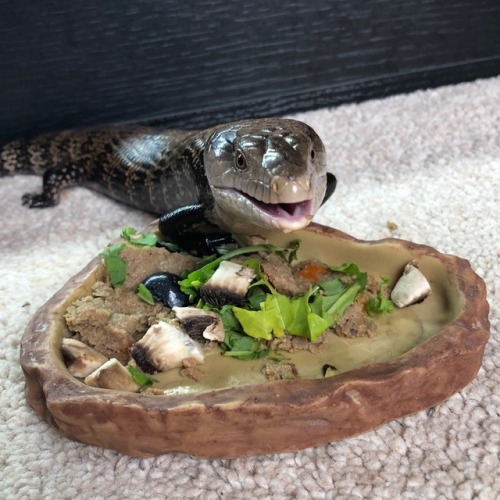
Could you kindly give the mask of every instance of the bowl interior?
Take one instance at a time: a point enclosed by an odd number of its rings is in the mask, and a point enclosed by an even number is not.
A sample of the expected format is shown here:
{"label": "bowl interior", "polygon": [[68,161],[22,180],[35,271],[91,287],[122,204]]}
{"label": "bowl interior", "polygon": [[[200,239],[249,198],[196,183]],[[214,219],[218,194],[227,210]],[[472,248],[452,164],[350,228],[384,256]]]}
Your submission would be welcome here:
{"label": "bowl interior", "polygon": [[[329,374],[341,374],[373,363],[389,361],[405,353],[430,338],[457,317],[463,307],[464,299],[453,276],[431,248],[414,245],[408,245],[396,240],[384,240],[377,242],[358,242],[340,233],[313,225],[307,229],[289,235],[273,233],[267,236],[270,242],[285,246],[290,240],[299,238],[301,243],[298,255],[299,260],[318,259],[329,265],[338,265],[348,262],[354,262],[363,270],[374,276],[388,278],[393,285],[409,261],[416,260],[421,271],[433,287],[431,295],[421,303],[374,318],[377,325],[377,334],[371,337],[346,338],[330,334],[319,352],[299,351],[284,354],[295,365],[301,379],[320,379],[324,377],[324,365],[335,367]],[[219,348],[215,347],[207,355],[202,367],[207,376],[203,381],[196,382],[188,377],[183,377],[175,370],[155,375],[159,387],[165,390],[166,395],[198,394],[219,389],[268,382],[261,370],[265,360],[243,361],[223,356]],[[62,337],[68,333],[62,316],[68,305],[76,299],[88,294],[91,286],[102,271],[97,268],[54,310],[51,335],[54,358],[59,369],[67,373],[59,349]]]}

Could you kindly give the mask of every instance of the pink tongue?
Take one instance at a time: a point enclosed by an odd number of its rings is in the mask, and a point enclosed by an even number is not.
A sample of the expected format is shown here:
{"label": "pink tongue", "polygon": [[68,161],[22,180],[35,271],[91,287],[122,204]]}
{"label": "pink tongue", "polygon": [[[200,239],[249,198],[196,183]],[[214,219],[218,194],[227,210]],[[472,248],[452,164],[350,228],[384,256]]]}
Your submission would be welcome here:
{"label": "pink tongue", "polygon": [[298,219],[310,215],[311,205],[311,200],[306,200],[301,202],[295,203],[265,204],[260,205],[263,210],[272,215],[275,216],[288,219]]}

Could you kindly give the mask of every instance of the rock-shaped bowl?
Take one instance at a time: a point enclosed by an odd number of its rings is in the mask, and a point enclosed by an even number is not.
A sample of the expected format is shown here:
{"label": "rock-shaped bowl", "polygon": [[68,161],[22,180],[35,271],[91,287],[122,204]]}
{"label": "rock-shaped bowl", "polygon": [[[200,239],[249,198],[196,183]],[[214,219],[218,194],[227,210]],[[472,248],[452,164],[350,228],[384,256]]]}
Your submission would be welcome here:
{"label": "rock-shaped bowl", "polygon": [[422,335],[402,352],[388,350],[355,362],[334,377],[249,384],[203,391],[198,393],[161,396],[127,393],[89,387],[72,377],[66,369],[60,350],[61,340],[67,330],[62,314],[77,295],[94,281],[100,259],[96,258],[74,277],[37,312],[27,327],[21,342],[21,362],[26,381],[26,396],[30,405],[65,437],[81,442],[116,450],[124,454],[143,457],[177,451],[200,457],[235,457],[297,450],[337,440],[368,431],[389,421],[436,405],[469,383],[479,370],[489,333],[488,306],[484,283],[464,259],[440,253],[430,247],[394,239],[372,242],[360,241],[336,230],[314,224],[294,235],[271,235],[272,242],[280,244],[295,238],[301,238],[299,259],[317,258],[332,265],[355,261],[364,271],[396,280],[407,262],[415,260],[432,285],[432,293],[423,303],[413,307],[416,320],[422,325]]}

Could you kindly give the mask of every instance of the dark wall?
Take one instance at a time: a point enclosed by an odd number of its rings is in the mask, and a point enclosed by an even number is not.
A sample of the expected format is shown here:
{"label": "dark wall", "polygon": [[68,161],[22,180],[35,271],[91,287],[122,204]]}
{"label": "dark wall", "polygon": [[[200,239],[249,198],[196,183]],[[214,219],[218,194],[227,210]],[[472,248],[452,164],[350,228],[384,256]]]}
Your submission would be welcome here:
{"label": "dark wall", "polygon": [[178,126],[198,126],[244,116],[268,115],[301,110],[500,74],[500,0],[378,0],[296,1],[254,0],[250,1],[206,0],[188,1],[166,0],[0,0],[0,139],[58,129],[88,126],[102,123],[159,119],[162,123]]}

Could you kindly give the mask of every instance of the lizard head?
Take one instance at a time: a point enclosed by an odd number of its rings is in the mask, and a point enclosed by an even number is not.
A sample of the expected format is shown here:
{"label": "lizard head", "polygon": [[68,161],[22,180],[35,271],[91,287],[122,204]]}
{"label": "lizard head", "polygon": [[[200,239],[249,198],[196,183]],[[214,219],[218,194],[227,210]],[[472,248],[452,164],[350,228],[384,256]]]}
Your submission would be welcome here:
{"label": "lizard head", "polygon": [[[216,222],[236,232],[249,233],[259,229],[275,229],[287,232],[300,229],[308,225],[323,202],[327,191],[327,176],[325,148],[320,138],[312,128],[302,122],[286,119],[262,119],[237,122],[217,127],[206,143],[204,155],[205,170],[215,203],[214,211]],[[334,177],[330,173],[328,197],[334,191]]]}

